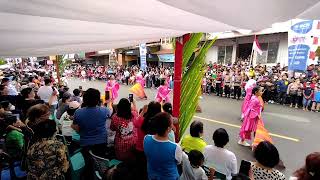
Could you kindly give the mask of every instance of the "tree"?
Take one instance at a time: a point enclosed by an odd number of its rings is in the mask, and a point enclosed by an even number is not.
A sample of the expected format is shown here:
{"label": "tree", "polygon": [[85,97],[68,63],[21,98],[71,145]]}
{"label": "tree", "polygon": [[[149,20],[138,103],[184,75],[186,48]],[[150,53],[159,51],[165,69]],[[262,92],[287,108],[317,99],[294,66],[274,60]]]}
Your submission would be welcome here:
{"label": "tree", "polygon": [[6,59],[0,58],[0,65],[4,65],[8,63],[4,60]]}

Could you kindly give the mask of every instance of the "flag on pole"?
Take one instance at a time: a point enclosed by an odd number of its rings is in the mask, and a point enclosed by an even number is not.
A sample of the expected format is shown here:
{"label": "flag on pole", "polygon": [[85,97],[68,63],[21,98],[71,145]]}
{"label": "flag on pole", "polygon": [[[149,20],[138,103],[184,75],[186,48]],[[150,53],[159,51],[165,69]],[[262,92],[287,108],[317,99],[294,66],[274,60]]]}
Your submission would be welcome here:
{"label": "flag on pole", "polygon": [[262,50],[259,43],[257,38],[255,34],[254,39],[253,45],[252,49],[258,53],[260,55],[262,55]]}

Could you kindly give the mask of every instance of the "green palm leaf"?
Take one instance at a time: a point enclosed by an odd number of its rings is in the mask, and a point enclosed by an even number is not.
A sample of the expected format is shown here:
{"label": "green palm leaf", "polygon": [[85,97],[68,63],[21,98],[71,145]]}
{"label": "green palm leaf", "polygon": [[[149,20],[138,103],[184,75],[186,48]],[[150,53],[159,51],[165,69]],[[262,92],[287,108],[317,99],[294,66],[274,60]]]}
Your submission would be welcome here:
{"label": "green palm leaf", "polygon": [[[205,73],[205,57],[209,49],[214,43],[216,41],[217,37],[210,41],[206,41],[201,47],[187,71],[185,71],[182,77],[181,95],[180,106],[180,116],[179,120],[180,128],[180,136],[181,138],[190,124],[195,113],[198,104],[199,98],[201,91],[201,81]],[[199,45],[203,33],[196,33],[191,35],[190,39],[185,45],[183,51],[183,69],[185,69],[190,60],[191,57],[195,50]]]}

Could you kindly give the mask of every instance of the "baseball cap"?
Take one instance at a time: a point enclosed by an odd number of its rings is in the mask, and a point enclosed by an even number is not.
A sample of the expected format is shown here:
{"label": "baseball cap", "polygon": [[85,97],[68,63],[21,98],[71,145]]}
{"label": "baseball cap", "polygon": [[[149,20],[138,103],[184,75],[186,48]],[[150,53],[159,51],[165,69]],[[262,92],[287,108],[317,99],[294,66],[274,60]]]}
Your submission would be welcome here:
{"label": "baseball cap", "polygon": [[80,103],[77,102],[77,101],[73,101],[69,103],[69,109],[78,109],[80,107]]}

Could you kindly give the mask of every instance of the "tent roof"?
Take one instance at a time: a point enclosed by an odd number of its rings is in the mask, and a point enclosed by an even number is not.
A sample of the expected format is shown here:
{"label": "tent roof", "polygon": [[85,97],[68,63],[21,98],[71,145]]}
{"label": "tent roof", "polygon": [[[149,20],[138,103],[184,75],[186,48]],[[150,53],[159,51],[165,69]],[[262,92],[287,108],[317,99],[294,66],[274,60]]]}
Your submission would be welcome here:
{"label": "tent roof", "polygon": [[76,0],[0,0],[0,56],[10,57],[29,56],[40,56],[57,54],[74,53],[82,51],[92,51],[129,46],[145,42],[155,41],[162,37],[178,36],[190,32],[219,32],[229,30],[235,30],[240,28],[258,30],[269,27],[273,23],[294,18],[309,18],[318,19],[320,12],[320,0],[237,0],[123,0]]}

